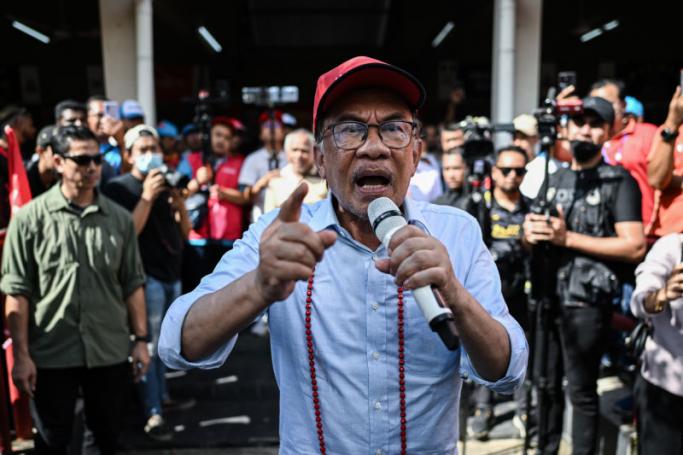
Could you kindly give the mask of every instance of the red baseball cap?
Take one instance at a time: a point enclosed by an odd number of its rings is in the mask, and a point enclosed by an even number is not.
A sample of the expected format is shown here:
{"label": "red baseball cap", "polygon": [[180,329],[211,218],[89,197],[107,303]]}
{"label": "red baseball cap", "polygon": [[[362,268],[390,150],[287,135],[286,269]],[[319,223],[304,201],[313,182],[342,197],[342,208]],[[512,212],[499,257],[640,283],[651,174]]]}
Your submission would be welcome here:
{"label": "red baseball cap", "polygon": [[358,56],[344,62],[338,66],[320,76],[317,82],[313,113],[313,131],[316,132],[318,119],[341,97],[346,93],[355,89],[372,87],[385,88],[395,92],[404,99],[412,110],[416,110],[422,106],[426,97],[426,93],[422,84],[411,74],[393,65],[365,56]]}
{"label": "red baseball cap", "polygon": [[[258,120],[261,125],[271,120],[271,115],[270,111],[264,111],[259,115],[259,119]],[[279,110],[274,110],[273,113],[273,120],[281,124],[283,123],[282,120],[283,113]]]}

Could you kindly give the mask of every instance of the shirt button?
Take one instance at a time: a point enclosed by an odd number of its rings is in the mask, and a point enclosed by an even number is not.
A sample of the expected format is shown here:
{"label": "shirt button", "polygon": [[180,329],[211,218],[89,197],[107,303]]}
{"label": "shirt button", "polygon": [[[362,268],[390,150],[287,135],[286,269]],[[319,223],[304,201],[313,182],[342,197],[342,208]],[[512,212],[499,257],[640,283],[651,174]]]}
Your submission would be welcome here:
{"label": "shirt button", "polygon": [[373,359],[377,360],[381,357],[380,356],[379,352],[376,352],[376,351],[372,353],[372,355]]}
{"label": "shirt button", "polygon": [[379,307],[380,306],[376,303],[373,303],[372,306],[371,305],[373,311],[377,311]]}
{"label": "shirt button", "polygon": [[375,409],[378,411],[382,409],[382,405],[381,405],[380,401],[376,401],[375,405]]}

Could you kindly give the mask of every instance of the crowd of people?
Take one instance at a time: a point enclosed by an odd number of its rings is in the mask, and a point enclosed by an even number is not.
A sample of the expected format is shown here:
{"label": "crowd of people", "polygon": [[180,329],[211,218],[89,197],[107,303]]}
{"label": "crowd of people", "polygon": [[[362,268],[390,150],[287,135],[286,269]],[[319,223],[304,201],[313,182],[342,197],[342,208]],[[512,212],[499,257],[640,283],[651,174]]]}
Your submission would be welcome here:
{"label": "crowd of people", "polygon": [[[331,176],[325,174],[321,132],[298,128],[282,111],[264,112],[257,127],[262,147],[254,151],[241,149],[247,129],[239,118],[214,115],[206,133],[198,122],[179,129],[168,119],[150,126],[139,103],[126,99],[113,114],[107,97],[94,96],[83,103],[69,99],[56,104],[53,124],[36,131],[28,110],[12,106],[0,111],[0,227],[2,263],[0,289],[5,296],[5,327],[12,339],[13,360],[12,379],[19,391],[31,398],[37,453],[62,453],[71,441],[75,399],[83,396],[87,426],[102,453],[115,453],[126,389],[134,379],[146,420],[144,430],[151,438],[168,442],[174,435],[164,421],[164,408],[174,403],[165,384],[166,367],[157,350],[166,311],[182,293],[206,294],[214,283],[199,283],[261,217],[285,205],[302,181],[308,186],[304,204],[326,200]],[[603,79],[593,84],[582,101],[582,111],[558,120],[556,139],[546,150],[536,117],[525,113],[515,118],[511,140],[488,157],[472,157],[471,118],[428,126],[415,119],[413,137],[421,152],[406,193],[411,200],[455,207],[471,214],[480,225],[482,237],[500,274],[501,291],[510,313],[537,346],[539,329],[545,330],[545,386],[530,394],[527,386],[515,390],[516,413],[512,421],[522,437],[535,425],[543,452],[558,453],[567,393],[572,405],[572,452],[595,453],[599,418],[598,378],[609,367],[622,367],[634,388],[634,405],[623,404],[625,411],[636,416],[641,453],[683,453],[683,259],[683,133],[683,96],[677,87],[663,125],[648,124],[642,106],[617,79]],[[486,440],[494,422],[495,394],[485,385],[474,386],[468,435]],[[337,146],[348,138],[367,138],[372,125],[386,145],[400,120],[371,125],[345,119],[330,130]],[[550,273],[544,288],[551,303],[543,328],[536,324],[534,287],[540,256]],[[641,320],[647,321],[643,351],[626,355],[622,339]],[[26,177],[17,168],[15,147],[35,137],[35,153],[21,158]],[[10,203],[22,177],[32,200],[20,209]],[[546,403],[543,417],[526,413],[528,400]],[[369,186],[382,184],[392,176],[364,176]],[[250,329],[265,334],[268,321],[261,317]],[[241,247],[257,251],[253,233]],[[560,93],[559,100],[577,98],[571,88]],[[191,361],[175,361],[174,366],[195,366]],[[532,208],[547,205],[546,214]]]}

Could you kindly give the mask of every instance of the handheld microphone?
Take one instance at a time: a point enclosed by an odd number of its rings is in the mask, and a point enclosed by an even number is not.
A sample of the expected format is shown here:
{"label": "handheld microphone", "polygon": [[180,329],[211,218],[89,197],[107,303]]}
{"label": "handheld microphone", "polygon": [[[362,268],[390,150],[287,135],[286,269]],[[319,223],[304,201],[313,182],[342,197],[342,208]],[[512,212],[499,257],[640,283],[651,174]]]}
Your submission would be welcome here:
{"label": "handheld microphone", "polygon": [[[454,316],[452,312],[443,302],[440,295],[429,286],[423,286],[412,291],[416,301],[432,331],[436,332],[442,341],[449,350],[456,350],[459,346],[459,340],[456,329]],[[401,228],[407,225],[407,221],[399,209],[392,200],[386,197],[380,197],[371,202],[368,207],[368,216],[374,232],[383,245],[388,249],[392,236]]]}

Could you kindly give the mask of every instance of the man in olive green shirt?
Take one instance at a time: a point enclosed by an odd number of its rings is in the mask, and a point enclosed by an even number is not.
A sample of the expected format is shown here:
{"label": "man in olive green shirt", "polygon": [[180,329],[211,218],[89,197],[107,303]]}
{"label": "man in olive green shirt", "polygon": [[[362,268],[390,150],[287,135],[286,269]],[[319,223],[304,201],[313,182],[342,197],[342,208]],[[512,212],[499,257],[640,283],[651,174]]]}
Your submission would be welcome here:
{"label": "man in olive green shirt", "polygon": [[[145,373],[149,359],[146,342],[148,338],[143,286],[145,279],[132,219],[127,211],[95,190],[100,178],[102,160],[96,139],[86,127],[68,126],[57,130],[54,147],[56,168],[61,175],[61,182],[22,208],[11,220],[3,253],[1,289],[7,296],[5,312],[13,343],[15,363],[12,373],[13,381],[21,391],[32,397],[31,409],[38,432],[35,445],[36,453],[65,453],[71,437],[75,403],[79,387],[83,392],[86,420],[101,454],[114,453],[120,425],[122,405],[130,376],[129,355],[133,358],[133,373],[136,380]],[[131,353],[131,335],[135,338]]]}

